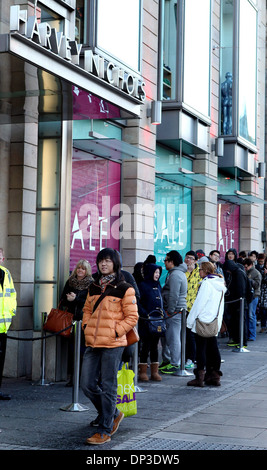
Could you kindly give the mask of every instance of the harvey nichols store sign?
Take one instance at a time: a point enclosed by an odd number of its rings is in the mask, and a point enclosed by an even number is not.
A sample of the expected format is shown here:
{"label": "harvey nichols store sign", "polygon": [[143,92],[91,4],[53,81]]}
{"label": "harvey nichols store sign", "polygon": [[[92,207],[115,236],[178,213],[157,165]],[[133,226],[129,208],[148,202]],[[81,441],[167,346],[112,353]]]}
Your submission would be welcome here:
{"label": "harvey nichols store sign", "polygon": [[81,66],[85,71],[103,80],[107,83],[143,103],[146,97],[144,88],[145,84],[137,77],[127,72],[127,71],[97,54],[93,54],[91,50],[84,50],[83,65],[80,65],[80,58],[82,49],[82,45],[64,35],[62,32],[58,32],[47,23],[38,23],[36,16],[28,16],[27,10],[20,10],[20,6],[10,6],[10,33],[18,33],[37,44],[75,65]]}

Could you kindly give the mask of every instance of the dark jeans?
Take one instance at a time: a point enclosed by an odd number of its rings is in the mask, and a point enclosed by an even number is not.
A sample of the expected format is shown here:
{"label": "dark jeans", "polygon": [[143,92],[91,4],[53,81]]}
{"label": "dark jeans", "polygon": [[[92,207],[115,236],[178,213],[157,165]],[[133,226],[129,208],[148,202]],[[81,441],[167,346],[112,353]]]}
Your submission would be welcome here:
{"label": "dark jeans", "polygon": [[260,306],[259,313],[261,322],[261,326],[262,328],[266,327],[267,313],[267,308],[261,307]]}
{"label": "dark jeans", "polygon": [[[230,322],[229,335],[236,343],[240,343],[240,305],[239,301],[234,303],[233,303],[228,306],[230,317]],[[243,324],[243,345],[247,346],[247,324],[246,320],[247,314],[247,308],[245,303],[244,319]]]}
{"label": "dark jeans", "polygon": [[217,341],[217,337],[205,338],[200,336],[197,334],[195,335],[196,345],[196,354],[197,370],[204,370],[209,371],[213,370],[218,371],[220,370],[221,360],[221,356],[218,347]]}
{"label": "dark jeans", "polygon": [[81,387],[85,395],[91,400],[97,411],[100,419],[98,428],[96,432],[110,434],[113,427],[113,422],[120,412],[116,407],[117,399],[117,375],[119,368],[124,347],[112,348],[95,348],[87,347],[83,359],[81,375]]}
{"label": "dark jeans", "polygon": [[2,380],[4,365],[6,352],[7,334],[5,333],[1,333],[0,336],[0,388],[2,384]]}
{"label": "dark jeans", "polygon": [[147,363],[148,361],[148,356],[150,356],[150,361],[151,363],[158,362],[158,345],[160,337],[156,335],[147,335],[147,336],[141,339],[140,350],[140,362],[143,363]]}

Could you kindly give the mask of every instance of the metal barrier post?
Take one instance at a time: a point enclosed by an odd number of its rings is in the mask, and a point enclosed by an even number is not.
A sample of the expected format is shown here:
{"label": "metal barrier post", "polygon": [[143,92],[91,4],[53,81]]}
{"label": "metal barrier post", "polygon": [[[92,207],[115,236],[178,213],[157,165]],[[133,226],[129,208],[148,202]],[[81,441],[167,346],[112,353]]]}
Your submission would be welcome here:
{"label": "metal barrier post", "polygon": [[81,337],[81,320],[75,322],[74,327],[74,337],[75,341],[74,352],[74,367],[73,386],[73,390],[72,395],[73,401],[69,406],[59,408],[64,411],[87,411],[90,409],[85,406],[78,403],[79,387],[80,364],[80,359]]}
{"label": "metal barrier post", "polygon": [[182,309],[182,316],[181,335],[181,364],[179,369],[175,374],[175,375],[180,376],[189,376],[194,374],[185,370],[185,363],[186,343],[186,309]]}
{"label": "metal barrier post", "polygon": [[40,381],[35,385],[39,385],[43,386],[46,385],[50,385],[53,383],[51,382],[47,382],[45,379],[45,366],[46,346],[46,335],[44,331],[43,326],[46,320],[47,316],[47,312],[42,312],[42,325],[41,334],[42,338],[41,343],[41,377]]}
{"label": "metal barrier post", "polygon": [[235,347],[233,350],[233,352],[249,352],[249,350],[248,349],[243,347],[244,335],[244,298],[240,298],[240,308],[239,327],[239,331],[240,343],[239,347]]}

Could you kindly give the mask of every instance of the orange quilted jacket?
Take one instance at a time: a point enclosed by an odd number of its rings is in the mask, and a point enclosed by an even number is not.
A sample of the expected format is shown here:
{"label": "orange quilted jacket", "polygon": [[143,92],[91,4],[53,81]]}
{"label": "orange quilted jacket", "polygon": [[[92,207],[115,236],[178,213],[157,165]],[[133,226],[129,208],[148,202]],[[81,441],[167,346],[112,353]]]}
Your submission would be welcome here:
{"label": "orange quilted jacket", "polygon": [[106,286],[108,293],[93,312],[93,308],[97,300],[101,294],[101,289],[98,284],[92,283],[89,288],[89,292],[83,310],[83,316],[82,327],[84,331],[86,346],[111,348],[123,346],[127,346],[126,334],[131,328],[137,324],[138,318],[137,304],[134,289],[127,282],[122,282],[116,283],[115,281]]}

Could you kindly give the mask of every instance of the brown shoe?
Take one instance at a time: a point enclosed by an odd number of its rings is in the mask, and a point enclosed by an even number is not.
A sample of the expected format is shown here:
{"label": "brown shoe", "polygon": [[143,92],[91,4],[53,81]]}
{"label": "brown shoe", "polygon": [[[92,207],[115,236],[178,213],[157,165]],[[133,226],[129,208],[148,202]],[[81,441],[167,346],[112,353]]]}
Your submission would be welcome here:
{"label": "brown shoe", "polygon": [[111,437],[106,434],[102,433],[96,433],[91,437],[86,439],[86,443],[92,445],[101,445],[106,443],[107,442],[111,441]]}
{"label": "brown shoe", "polygon": [[113,426],[112,430],[110,434],[111,434],[111,437],[118,429],[119,425],[123,419],[124,418],[124,414],[120,411],[119,415],[114,420]]}

